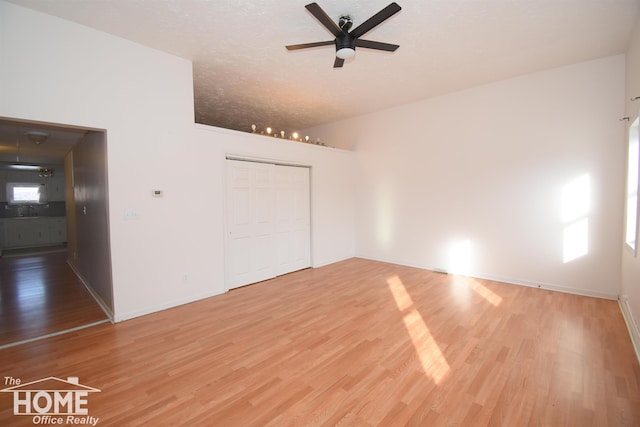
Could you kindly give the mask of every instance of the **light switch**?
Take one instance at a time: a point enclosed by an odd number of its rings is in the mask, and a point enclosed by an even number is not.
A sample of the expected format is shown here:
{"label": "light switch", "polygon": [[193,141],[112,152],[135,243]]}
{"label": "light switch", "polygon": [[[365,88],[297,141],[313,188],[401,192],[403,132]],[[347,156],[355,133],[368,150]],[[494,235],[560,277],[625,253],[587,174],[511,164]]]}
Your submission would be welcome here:
{"label": "light switch", "polygon": [[139,215],[137,211],[132,209],[127,209],[125,212],[125,220],[137,220],[139,217]]}

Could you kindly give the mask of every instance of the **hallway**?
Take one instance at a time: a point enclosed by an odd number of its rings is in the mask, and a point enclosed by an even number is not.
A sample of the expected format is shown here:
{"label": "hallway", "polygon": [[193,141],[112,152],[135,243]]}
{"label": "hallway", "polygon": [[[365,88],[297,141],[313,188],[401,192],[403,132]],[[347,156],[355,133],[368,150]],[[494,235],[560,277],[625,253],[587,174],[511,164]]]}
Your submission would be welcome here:
{"label": "hallway", "polygon": [[67,252],[52,253],[26,256],[0,258],[0,348],[40,337],[80,328],[95,324],[109,321],[107,316],[95,301],[66,262]]}

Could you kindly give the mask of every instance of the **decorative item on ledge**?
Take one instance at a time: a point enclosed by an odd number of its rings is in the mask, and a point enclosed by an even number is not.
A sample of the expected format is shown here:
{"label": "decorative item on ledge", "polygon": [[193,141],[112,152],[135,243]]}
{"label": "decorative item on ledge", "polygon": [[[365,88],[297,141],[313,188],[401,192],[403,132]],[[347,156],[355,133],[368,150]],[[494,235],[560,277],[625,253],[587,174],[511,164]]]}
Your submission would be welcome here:
{"label": "decorative item on ledge", "polygon": [[286,131],[282,130],[278,133],[273,131],[271,127],[268,127],[264,130],[259,130],[255,124],[251,124],[251,133],[263,135],[272,137],[294,141],[307,143],[317,145],[326,146],[324,142],[321,142],[320,138],[316,138],[315,142],[308,136],[301,137],[297,132],[293,132],[287,137],[285,132]]}

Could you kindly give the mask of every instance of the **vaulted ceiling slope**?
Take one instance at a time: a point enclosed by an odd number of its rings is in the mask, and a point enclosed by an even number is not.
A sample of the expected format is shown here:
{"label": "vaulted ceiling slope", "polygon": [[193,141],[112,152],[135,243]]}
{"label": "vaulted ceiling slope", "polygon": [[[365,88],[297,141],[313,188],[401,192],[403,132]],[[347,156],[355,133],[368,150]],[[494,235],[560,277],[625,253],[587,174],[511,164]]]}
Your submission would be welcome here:
{"label": "vaulted ceiling slope", "polygon": [[[366,39],[401,45],[394,53],[362,49],[341,68],[332,68],[336,50],[329,46],[287,52],[285,45],[330,40],[334,38],[304,7],[310,0],[280,0],[272,2],[259,0],[11,0],[11,2],[125,38],[193,61],[196,122],[245,131],[254,123],[261,128],[271,126],[277,129],[297,130],[511,77],[624,52],[638,14],[640,0],[396,0],[403,10],[367,34]],[[335,22],[344,14],[352,16],[355,27],[389,4],[390,0],[316,0]]]}

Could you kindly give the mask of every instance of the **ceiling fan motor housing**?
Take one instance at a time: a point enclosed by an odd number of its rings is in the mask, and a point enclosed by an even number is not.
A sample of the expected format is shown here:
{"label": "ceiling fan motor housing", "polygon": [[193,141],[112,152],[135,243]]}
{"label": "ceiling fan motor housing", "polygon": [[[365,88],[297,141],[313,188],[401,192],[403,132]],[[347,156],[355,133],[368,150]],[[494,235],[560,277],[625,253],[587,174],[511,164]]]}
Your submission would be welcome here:
{"label": "ceiling fan motor housing", "polygon": [[347,33],[344,34],[335,38],[336,51],[337,51],[344,48],[349,48],[355,50],[356,44],[356,37],[354,37]]}

